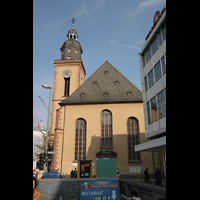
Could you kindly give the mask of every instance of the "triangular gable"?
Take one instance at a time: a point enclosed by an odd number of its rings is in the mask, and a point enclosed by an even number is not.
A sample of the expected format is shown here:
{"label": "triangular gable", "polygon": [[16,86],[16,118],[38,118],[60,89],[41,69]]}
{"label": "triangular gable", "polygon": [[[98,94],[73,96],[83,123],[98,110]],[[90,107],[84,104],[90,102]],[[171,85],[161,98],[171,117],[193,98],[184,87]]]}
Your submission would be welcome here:
{"label": "triangular gable", "polygon": [[87,104],[113,103],[125,103],[138,102],[142,102],[142,92],[125,77],[115,68],[107,61],[106,61],[75,91],[68,97],[60,102],[59,105],[63,106],[64,105]]}

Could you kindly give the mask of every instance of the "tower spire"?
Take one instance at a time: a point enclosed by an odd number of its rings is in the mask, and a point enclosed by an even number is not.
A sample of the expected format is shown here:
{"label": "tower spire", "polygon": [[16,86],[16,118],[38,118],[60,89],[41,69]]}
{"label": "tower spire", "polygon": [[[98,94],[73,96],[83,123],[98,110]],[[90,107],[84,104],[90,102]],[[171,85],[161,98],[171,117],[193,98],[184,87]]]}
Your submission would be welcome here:
{"label": "tower spire", "polygon": [[74,28],[74,24],[76,20],[74,19],[74,15],[71,21],[72,23],[72,30]]}

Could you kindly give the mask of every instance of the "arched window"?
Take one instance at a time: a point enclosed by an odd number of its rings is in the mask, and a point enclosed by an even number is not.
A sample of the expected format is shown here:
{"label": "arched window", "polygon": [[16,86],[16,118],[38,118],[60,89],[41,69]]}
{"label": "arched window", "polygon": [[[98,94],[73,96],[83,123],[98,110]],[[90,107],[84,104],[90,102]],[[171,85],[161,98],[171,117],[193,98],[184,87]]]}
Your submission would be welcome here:
{"label": "arched window", "polygon": [[111,148],[113,147],[112,142],[112,115],[110,111],[108,110],[103,110],[102,114],[101,115],[101,148]]}
{"label": "arched window", "polygon": [[80,160],[85,160],[86,158],[86,122],[85,120],[80,118],[80,120],[79,118],[76,122],[75,140],[75,159],[77,162],[80,158]]}
{"label": "arched window", "polygon": [[128,118],[127,126],[128,142],[128,157],[129,161],[140,161],[140,154],[139,152],[135,152],[135,145],[139,144],[139,127],[138,120],[136,119],[137,118],[132,117]]}

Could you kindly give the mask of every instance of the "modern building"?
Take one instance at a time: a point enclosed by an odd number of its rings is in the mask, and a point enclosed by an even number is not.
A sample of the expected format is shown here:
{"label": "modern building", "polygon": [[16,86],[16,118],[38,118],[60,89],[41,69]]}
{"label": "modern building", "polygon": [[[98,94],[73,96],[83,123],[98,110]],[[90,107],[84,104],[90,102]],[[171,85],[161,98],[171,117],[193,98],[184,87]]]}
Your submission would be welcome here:
{"label": "modern building", "polygon": [[[52,106],[52,110],[50,134],[54,134],[54,138],[53,151],[57,153],[53,155],[53,160],[52,167],[60,169],[61,173],[69,174],[77,165],[78,160],[93,160],[93,173],[95,173],[95,164],[96,158],[116,158],[116,163],[120,173],[126,175],[139,175],[142,168],[143,172],[148,165],[149,167],[149,172],[153,174],[153,165],[158,166],[159,160],[156,152],[154,156],[151,152],[135,152],[134,147],[138,144],[145,140],[145,130],[143,106],[142,96],[142,92],[125,77],[113,66],[107,60],[85,81],[86,72],[81,57],[83,50],[78,40],[78,36],[73,24],[67,35],[67,39],[63,44],[61,48],[61,59],[54,61],[55,72],[54,77],[54,82]],[[153,155],[155,158],[153,161]]]}
{"label": "modern building", "polygon": [[135,152],[159,152],[161,158],[160,163],[160,167],[165,175],[166,173],[166,169],[165,165],[166,161],[166,5],[160,14],[159,10],[155,14],[153,19],[154,23],[146,38],[145,39],[145,43],[141,50],[139,54],[141,76],[142,90],[143,105],[144,109],[145,125],[145,135],[147,139],[151,139],[149,141],[135,146]]}

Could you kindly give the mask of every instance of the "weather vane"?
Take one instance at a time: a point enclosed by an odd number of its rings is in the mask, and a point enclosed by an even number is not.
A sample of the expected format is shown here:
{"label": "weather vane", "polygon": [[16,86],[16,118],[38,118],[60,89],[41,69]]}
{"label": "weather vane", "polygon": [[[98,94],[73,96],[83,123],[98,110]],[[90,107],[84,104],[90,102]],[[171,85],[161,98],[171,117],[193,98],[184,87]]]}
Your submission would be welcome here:
{"label": "weather vane", "polygon": [[76,20],[74,19],[74,15],[71,21],[72,23],[72,28],[74,28],[74,24]]}

